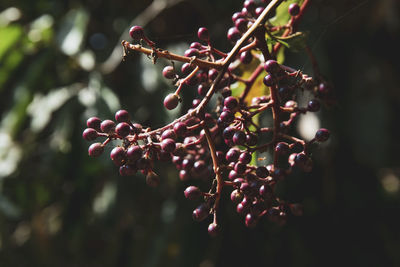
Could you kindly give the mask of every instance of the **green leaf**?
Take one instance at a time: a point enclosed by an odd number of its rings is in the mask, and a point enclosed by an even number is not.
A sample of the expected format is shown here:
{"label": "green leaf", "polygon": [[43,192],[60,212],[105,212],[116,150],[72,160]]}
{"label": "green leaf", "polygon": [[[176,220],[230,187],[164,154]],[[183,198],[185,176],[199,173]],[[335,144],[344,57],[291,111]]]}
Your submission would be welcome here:
{"label": "green leaf", "polygon": [[300,51],[305,48],[308,35],[306,32],[298,32],[286,37],[278,37],[274,36],[273,38],[286,47],[295,52]]}
{"label": "green leaf", "polygon": [[8,52],[10,48],[17,43],[19,39],[23,32],[22,27],[19,25],[12,25],[2,28],[0,28],[0,61],[2,61],[3,56]]}
{"label": "green leaf", "polygon": [[293,3],[298,3],[299,5],[304,1],[302,0],[289,0],[283,2],[278,6],[276,10],[276,15],[269,21],[273,24],[277,26],[281,26],[287,24],[291,16],[290,15],[288,11],[288,9],[289,5]]}

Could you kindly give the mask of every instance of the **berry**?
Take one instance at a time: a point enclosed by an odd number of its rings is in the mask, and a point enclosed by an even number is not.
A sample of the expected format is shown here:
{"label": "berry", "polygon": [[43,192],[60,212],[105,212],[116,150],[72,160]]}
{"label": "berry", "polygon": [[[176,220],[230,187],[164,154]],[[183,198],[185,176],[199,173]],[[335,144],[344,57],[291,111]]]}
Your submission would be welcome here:
{"label": "berry", "polygon": [[244,164],[247,164],[251,162],[252,157],[250,153],[248,152],[245,152],[241,153],[239,157],[239,161]]}
{"label": "berry", "polygon": [[205,162],[202,160],[198,160],[200,161],[196,161],[193,166],[194,170],[198,173],[200,173],[205,170],[206,166]]}
{"label": "berry", "polygon": [[179,102],[179,98],[176,94],[172,94],[172,93],[166,96],[164,100],[164,106],[169,110],[175,109],[177,106]]}
{"label": "berry", "polygon": [[267,71],[269,73],[273,73],[275,74],[279,69],[279,65],[277,61],[273,60],[269,60],[265,62],[264,67],[265,71]]}
{"label": "berry", "polygon": [[95,140],[98,136],[98,132],[95,129],[91,128],[86,128],[83,133],[82,136],[86,141],[91,141]]}
{"label": "berry", "polygon": [[202,221],[208,217],[209,213],[209,207],[205,204],[203,203],[194,210],[192,216],[194,220],[198,221]]}
{"label": "berry", "polygon": [[237,189],[236,189],[232,191],[230,196],[232,201],[232,202],[237,203],[239,203],[243,198],[243,193]]}
{"label": "berry", "polygon": [[143,39],[144,37],[144,31],[142,27],[138,26],[133,26],[132,28],[131,26],[129,33],[132,39],[137,40]]}
{"label": "berry", "polygon": [[222,96],[225,98],[226,98],[232,95],[232,92],[230,88],[228,87],[224,87],[221,91]]}
{"label": "berry", "polygon": [[127,149],[126,154],[127,159],[133,162],[136,161],[142,157],[143,150],[139,147],[141,146],[132,146]]}
{"label": "berry", "polygon": [[275,147],[275,152],[279,155],[284,155],[288,153],[289,151],[289,145],[287,143],[283,142],[279,142]]}
{"label": "berry", "polygon": [[176,135],[174,131],[170,129],[166,130],[162,133],[161,138],[163,140],[167,139],[168,138],[175,140],[177,136]]}
{"label": "berry", "polygon": [[234,119],[235,118],[233,113],[229,111],[223,111],[220,115],[219,120],[220,118],[221,122],[226,123],[231,123]]}
{"label": "berry", "polygon": [[103,120],[105,121],[101,122],[100,129],[101,127],[101,131],[108,134],[114,131],[115,127],[115,122],[114,122],[110,120]]}
{"label": "berry", "polygon": [[180,180],[182,181],[186,181],[190,179],[190,177],[189,173],[185,170],[180,170],[179,175]]}
{"label": "berry", "polygon": [[186,124],[185,124],[181,122],[178,122],[174,124],[173,129],[176,135],[179,136],[183,136],[185,135],[187,131],[187,127]]}
{"label": "berry", "polygon": [[122,137],[125,137],[129,135],[131,131],[131,127],[128,123],[124,122],[119,123],[116,127],[115,130],[118,135]]}
{"label": "berry", "polygon": [[264,166],[261,166],[257,167],[256,171],[256,175],[261,178],[266,178],[269,174],[269,173],[268,169]]}
{"label": "berry", "polygon": [[209,87],[202,84],[199,85],[197,90],[199,95],[202,96],[206,96],[207,93],[209,89]]}
{"label": "berry", "polygon": [[233,136],[232,140],[234,144],[239,145],[244,145],[246,141],[246,135],[245,133],[241,131],[237,131]]}
{"label": "berry", "polygon": [[185,189],[184,194],[187,199],[192,200],[199,198],[202,194],[202,193],[198,187],[194,186],[190,186]]}
{"label": "berry", "polygon": [[258,139],[257,135],[253,133],[250,133],[246,135],[246,142],[248,146],[253,146],[257,145],[258,141]]}
{"label": "berry", "polygon": [[226,160],[229,162],[233,162],[237,160],[239,158],[240,152],[237,148],[231,148],[226,154]]}
{"label": "berry", "polygon": [[120,175],[123,176],[130,176],[134,175],[137,171],[136,167],[133,165],[122,165],[124,166],[120,166],[119,171]]}
{"label": "berry", "polygon": [[194,68],[193,67],[190,63],[184,63],[181,68],[181,71],[183,75],[187,75],[191,72],[192,72]]}
{"label": "berry", "polygon": [[237,12],[233,14],[232,17],[232,22],[235,23],[236,21],[237,20],[241,18],[244,18],[244,16],[241,12]]}
{"label": "berry", "polygon": [[97,157],[102,154],[104,150],[104,145],[103,147],[102,143],[93,143],[93,144],[89,146],[88,152],[89,156],[96,157]]}
{"label": "berry", "polygon": [[320,103],[317,99],[313,99],[309,101],[307,107],[308,111],[315,112],[319,111],[320,109]]}
{"label": "berry", "polygon": [[115,113],[115,120],[118,122],[125,122],[129,123],[130,121],[130,117],[129,113],[125,110],[120,110]]}
{"label": "berry", "polygon": [[272,75],[269,74],[265,76],[263,80],[263,83],[267,86],[271,86],[275,85],[274,79],[273,79]]}
{"label": "berry", "polygon": [[243,174],[246,170],[246,166],[247,168],[246,164],[240,163],[242,162],[237,162],[234,167],[235,172],[240,175]]}
{"label": "berry", "polygon": [[236,27],[233,27],[229,29],[227,35],[228,40],[234,43],[240,39],[242,34],[239,31]]}
{"label": "berry", "polygon": [[319,142],[324,142],[328,140],[330,135],[330,134],[329,130],[325,129],[326,128],[322,128],[318,130],[315,135],[315,140]]}
{"label": "berry", "polygon": [[238,102],[236,98],[231,96],[230,96],[226,98],[225,98],[224,102],[224,106],[228,109],[232,111],[233,110],[238,106]]}
{"label": "berry", "polygon": [[162,72],[163,76],[168,79],[174,79],[176,76],[174,69],[172,66],[168,66],[164,67],[164,68]]}
{"label": "berry", "polygon": [[209,224],[208,228],[208,232],[210,236],[214,237],[218,234],[219,230],[219,228],[217,224],[216,223],[212,223],[210,224]]}
{"label": "berry", "polygon": [[198,37],[200,40],[208,42],[209,40],[209,33],[207,28],[203,27],[201,27],[200,29],[199,27],[198,33]]}
{"label": "berry", "polygon": [[202,47],[202,45],[198,42],[193,42],[190,44],[190,48],[192,48],[201,49]]}
{"label": "berry", "polygon": [[189,57],[199,56],[199,50],[195,48],[190,48],[186,50],[184,54],[184,56]]}
{"label": "berry", "polygon": [[92,128],[98,131],[100,131],[100,127],[101,121],[98,117],[92,117],[87,120],[87,127]]}
{"label": "berry", "polygon": [[243,33],[247,30],[247,26],[248,22],[247,20],[243,18],[241,18],[237,19],[234,23],[235,23],[235,26],[239,31]]}
{"label": "berry", "polygon": [[124,162],[126,157],[125,150],[121,147],[114,147],[111,152],[110,155],[111,160],[113,161],[115,165],[119,166],[123,165]]}
{"label": "berry", "polygon": [[246,0],[243,5],[250,13],[253,13],[256,7],[256,5],[254,1],[252,0]]}
{"label": "berry", "polygon": [[255,14],[257,17],[261,15],[261,14],[264,10],[264,8],[262,7],[257,7],[255,10]]}
{"label": "berry", "polygon": [[300,8],[298,4],[296,3],[292,3],[291,5],[290,3],[288,10],[290,15],[293,16],[297,16],[300,12]]}
{"label": "berry", "polygon": [[161,146],[162,150],[168,152],[173,153],[176,148],[176,144],[174,140],[170,138],[166,138],[168,139],[164,139],[161,143]]}
{"label": "berry", "polygon": [[245,221],[245,225],[250,228],[254,228],[257,224],[258,220],[257,221],[257,217],[250,213],[249,212],[246,216]]}

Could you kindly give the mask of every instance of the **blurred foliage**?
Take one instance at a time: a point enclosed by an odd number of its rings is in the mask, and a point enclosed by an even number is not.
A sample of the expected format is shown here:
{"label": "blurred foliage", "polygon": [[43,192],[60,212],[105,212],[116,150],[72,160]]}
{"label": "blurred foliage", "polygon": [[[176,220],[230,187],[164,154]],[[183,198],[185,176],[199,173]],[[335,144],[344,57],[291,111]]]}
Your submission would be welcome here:
{"label": "blurred foliage", "polygon": [[[135,55],[121,63],[120,40],[133,20],[142,25],[158,46],[180,53],[196,38],[197,27],[207,26],[217,47],[227,51],[231,46],[224,36],[231,25],[231,13],[241,9],[241,1],[149,1],[107,1],[1,0],[0,10],[0,266],[280,266],[400,266],[400,238],[399,223],[400,201],[399,130],[397,117],[400,113],[399,62],[394,60],[398,54],[400,27],[399,4],[394,0],[372,1],[314,1],[299,29],[309,32],[308,39],[322,70],[336,87],[337,105],[318,113],[322,126],[330,128],[333,136],[329,144],[314,151],[315,167],[312,173],[294,177],[281,187],[283,197],[305,203],[305,216],[290,219],[286,226],[279,227],[265,220],[254,230],[247,230],[226,196],[222,202],[221,216],[222,234],[213,240],[207,236],[206,223],[194,223],[190,214],[196,204],[185,200],[182,193],[186,185],[178,180],[176,170],[168,164],[156,166],[163,183],[156,189],[147,187],[142,176],[121,178],[106,154],[96,160],[87,157],[88,144],[80,137],[88,117],[112,118],[115,111],[122,107],[131,113],[135,121],[156,127],[174,118],[177,113],[164,111],[162,97],[173,89],[161,76],[161,68],[169,63],[161,60],[154,66],[145,56]],[[312,73],[305,53],[293,53],[286,51],[286,63]],[[184,108],[189,107],[195,92],[184,90]]]}

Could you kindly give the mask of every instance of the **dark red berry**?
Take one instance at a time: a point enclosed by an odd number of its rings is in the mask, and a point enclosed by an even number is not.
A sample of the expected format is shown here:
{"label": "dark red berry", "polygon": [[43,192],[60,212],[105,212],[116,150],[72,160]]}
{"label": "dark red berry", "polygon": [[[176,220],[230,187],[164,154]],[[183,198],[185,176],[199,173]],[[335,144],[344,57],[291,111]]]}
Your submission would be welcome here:
{"label": "dark red berry", "polygon": [[224,129],[222,134],[224,139],[229,140],[231,140],[233,136],[236,131],[235,129],[229,126],[230,127],[227,127]]}
{"label": "dark red berry", "polygon": [[100,127],[102,132],[106,133],[110,133],[114,131],[115,127],[115,122],[114,122],[110,120],[105,120],[102,122],[101,123]]}
{"label": "dark red berry", "polygon": [[240,54],[240,60],[243,64],[247,64],[251,63],[251,62],[253,58],[253,56],[250,51],[245,51]]}
{"label": "dark red berry", "polygon": [[125,122],[129,123],[130,121],[130,117],[129,113],[125,110],[120,110],[115,113],[115,118],[117,122]]}
{"label": "dark red berry", "polygon": [[194,170],[198,173],[200,173],[205,170],[206,166],[205,162],[203,160],[199,160],[195,162],[193,166]]}
{"label": "dark red berry", "polygon": [[182,181],[186,181],[190,179],[190,176],[188,171],[184,170],[180,170],[179,175],[180,180]]}
{"label": "dark red berry", "polygon": [[241,18],[237,19],[234,23],[235,23],[235,27],[241,32],[243,33],[247,30],[247,26],[248,22],[247,19]]}
{"label": "dark red berry", "polygon": [[264,8],[262,7],[257,7],[255,10],[255,14],[257,17],[261,15],[261,14],[264,10]]}
{"label": "dark red berry", "polygon": [[241,12],[237,12],[233,14],[232,17],[232,22],[235,23],[237,19],[242,18],[244,18],[244,16]]}
{"label": "dark red berry", "polygon": [[245,221],[245,225],[250,228],[254,228],[257,224],[258,220],[256,216],[250,213],[249,212],[246,216]]}
{"label": "dark red berry", "polygon": [[178,122],[174,124],[173,129],[177,136],[185,136],[187,131],[187,127],[185,123],[181,122]]}
{"label": "dark red berry", "polygon": [[289,145],[287,143],[283,142],[279,142],[275,147],[275,152],[279,155],[284,155],[288,153],[289,151]]}
{"label": "dark red berry", "polygon": [[274,79],[273,79],[272,75],[269,74],[265,76],[263,80],[263,83],[267,86],[271,86],[275,85]]}
{"label": "dark red berry", "polygon": [[176,95],[171,93],[166,96],[164,100],[164,106],[169,110],[175,109],[177,106],[179,102],[179,97]]}
{"label": "dark red berry", "polygon": [[161,147],[163,151],[164,149],[164,151],[172,153],[176,148],[176,144],[174,140],[170,138],[166,138],[168,139],[164,139],[161,143]]}
{"label": "dark red berry", "polygon": [[240,203],[238,202],[242,201],[243,197],[243,193],[237,189],[233,190],[230,196],[232,201],[232,202],[236,203]]}
{"label": "dark red berry", "polygon": [[166,130],[162,133],[161,138],[162,140],[170,138],[171,139],[176,140],[177,137],[175,133],[172,129],[167,129],[169,130]]}
{"label": "dark red berry", "polygon": [[261,166],[257,167],[256,171],[256,175],[261,178],[266,178],[269,174],[269,173],[268,169],[264,166]]}
{"label": "dark red berry", "polygon": [[122,165],[124,166],[120,166],[119,171],[120,175],[123,176],[130,176],[134,175],[137,171],[136,166],[132,165]]}
{"label": "dark red berry", "polygon": [[127,149],[126,154],[127,159],[132,162],[136,161],[142,157],[143,150],[138,146],[132,146]]}
{"label": "dark red berry", "polygon": [[190,48],[195,48],[200,50],[202,47],[202,45],[198,42],[193,42],[190,44]]}
{"label": "dark red berry", "polygon": [[92,128],[98,131],[100,131],[100,127],[101,121],[98,117],[92,117],[87,120],[87,127]]}
{"label": "dark red berry", "polygon": [[219,231],[219,227],[216,223],[212,223],[210,224],[209,224],[208,228],[208,232],[210,236],[214,237],[217,236],[217,235]]}
{"label": "dark red berry", "polygon": [[233,27],[229,29],[227,35],[228,40],[234,43],[240,39],[242,34],[239,31],[236,27]]}
{"label": "dark red berry", "polygon": [[330,136],[330,134],[329,130],[325,129],[326,128],[322,128],[318,130],[315,135],[315,140],[319,142],[324,142],[328,140]]}
{"label": "dark red berry", "polygon": [[308,111],[315,112],[319,111],[320,109],[320,103],[317,99],[313,99],[309,101],[307,107]]}
{"label": "dark red berry", "polygon": [[254,1],[252,0],[246,0],[243,5],[250,13],[253,13],[256,7],[256,5]]}
{"label": "dark red berry", "polygon": [[199,56],[199,50],[195,48],[190,48],[188,49],[184,52],[184,56],[188,57]]}
{"label": "dark red berry", "polygon": [[273,73],[273,74],[277,72],[278,71],[280,67],[279,68],[279,63],[277,61],[273,60],[269,60],[265,62],[264,67],[265,71],[267,71],[269,73]]}
{"label": "dark red berry", "polygon": [[131,26],[129,33],[132,39],[137,40],[143,39],[144,37],[144,31],[142,27],[138,26],[133,26],[132,28]]}
{"label": "dark red berry", "polygon": [[288,10],[290,15],[293,16],[297,16],[299,14],[300,10],[300,6],[296,3],[292,3],[291,5],[290,3]]}
{"label": "dark red berry", "polygon": [[198,38],[203,41],[208,42],[209,40],[209,33],[207,28],[203,27],[201,27],[200,29],[199,27],[198,34]]}
{"label": "dark red berry", "polygon": [[240,175],[244,173],[246,170],[246,166],[247,168],[246,164],[239,162],[237,162],[234,167],[235,172]]}
{"label": "dark red berry", "polygon": [[209,87],[205,85],[201,84],[198,86],[198,90],[197,90],[199,95],[202,96],[206,96],[207,93],[209,89]]}
{"label": "dark red berry", "polygon": [[89,156],[96,157],[97,157],[102,154],[104,150],[104,145],[103,147],[102,143],[93,143],[93,144],[89,146],[88,152]]}
{"label": "dark red berry", "polygon": [[190,186],[185,189],[184,194],[187,199],[192,200],[199,198],[202,194],[202,193],[198,187],[194,186]]}
{"label": "dark red berry", "polygon": [[246,135],[246,141],[247,145],[252,146],[253,146],[257,145],[258,141],[258,139],[257,135],[253,133],[250,133]]}
{"label": "dark red berry", "polygon": [[244,152],[242,152],[239,157],[239,161],[244,164],[247,164],[251,162],[252,157],[250,153],[246,151]]}
{"label": "dark red berry", "polygon": [[228,162],[232,162],[237,161],[237,160],[239,157],[240,153],[239,149],[235,148],[231,148],[226,154],[226,159]]}
{"label": "dark red berry", "polygon": [[194,220],[198,221],[202,221],[208,217],[209,213],[209,207],[205,204],[203,203],[194,210],[192,216]]}
{"label": "dark red berry", "polygon": [[174,69],[172,66],[168,66],[164,67],[164,68],[162,72],[163,76],[168,79],[174,79],[176,76]]}
{"label": "dark red berry", "polygon": [[128,123],[124,122],[119,123],[116,127],[115,130],[118,135],[122,137],[125,137],[129,135],[131,131],[131,127]]}
{"label": "dark red berry", "polygon": [[125,161],[126,155],[125,150],[121,147],[114,147],[111,152],[110,155],[111,160],[113,161],[115,165],[119,166],[123,165],[124,161]]}
{"label": "dark red berry", "polygon": [[227,109],[232,110],[234,110],[238,105],[238,100],[234,97],[230,96],[224,99],[224,105]]}
{"label": "dark red berry", "polygon": [[235,118],[233,113],[229,111],[223,111],[220,115],[219,120],[220,118],[221,122],[226,123],[231,123],[234,119]]}
{"label": "dark red berry", "polygon": [[194,70],[193,66],[189,63],[184,63],[181,68],[181,71],[183,75],[187,75]]}
{"label": "dark red berry", "polygon": [[91,141],[95,140],[98,136],[98,132],[95,129],[91,128],[86,128],[83,133],[82,136],[86,141]]}
{"label": "dark red berry", "polygon": [[232,140],[235,145],[244,145],[246,141],[246,135],[245,133],[241,131],[238,131],[233,135]]}

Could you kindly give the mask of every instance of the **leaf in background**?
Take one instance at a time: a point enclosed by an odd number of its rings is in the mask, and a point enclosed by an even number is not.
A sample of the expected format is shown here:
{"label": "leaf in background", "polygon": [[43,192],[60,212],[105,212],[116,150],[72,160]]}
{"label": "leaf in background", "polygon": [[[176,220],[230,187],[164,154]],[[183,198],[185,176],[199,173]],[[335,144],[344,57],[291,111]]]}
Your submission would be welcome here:
{"label": "leaf in background", "polygon": [[23,32],[22,27],[19,25],[12,25],[2,28],[0,28],[0,41],[1,39],[0,46],[0,61],[1,63],[3,57],[8,51],[10,49],[17,43]]}
{"label": "leaf in background", "polygon": [[286,37],[272,37],[274,38],[280,43],[284,45],[284,46],[288,48],[292,51],[296,52],[300,51],[305,48],[308,35],[307,33],[303,32],[297,32],[293,34]]}
{"label": "leaf in background", "polygon": [[281,26],[287,24],[291,16],[290,15],[288,11],[288,9],[289,5],[293,3],[298,3],[300,6],[303,1],[304,0],[289,0],[283,2],[278,6],[276,10],[276,15],[269,21],[273,24],[277,26]]}

